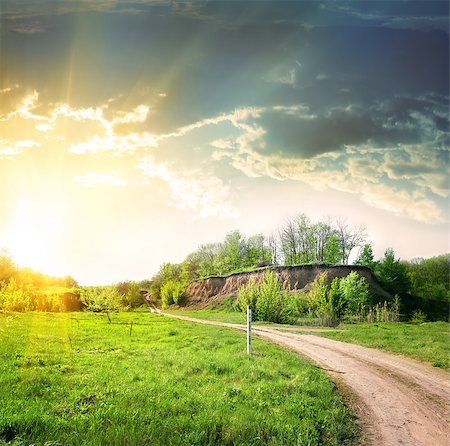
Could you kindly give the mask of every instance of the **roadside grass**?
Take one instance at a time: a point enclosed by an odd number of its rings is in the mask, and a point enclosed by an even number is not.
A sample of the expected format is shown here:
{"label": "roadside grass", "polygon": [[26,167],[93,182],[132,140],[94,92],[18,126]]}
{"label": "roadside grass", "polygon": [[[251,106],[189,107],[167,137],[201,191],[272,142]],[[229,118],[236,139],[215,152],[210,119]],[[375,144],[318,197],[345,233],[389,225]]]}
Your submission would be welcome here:
{"label": "roadside grass", "polygon": [[[446,322],[427,322],[419,324],[400,322],[398,323],[370,323],[342,324],[338,326],[336,330],[330,329],[314,333],[314,335],[329,337],[341,341],[348,342],[401,354],[423,361],[428,362],[434,366],[445,369],[450,369],[450,324]],[[203,319],[233,323],[245,323],[246,317],[243,313],[229,312],[221,310],[171,310],[170,314],[178,314]],[[317,320],[300,319],[296,325],[271,324],[264,322],[258,322],[254,325],[269,325],[277,328],[290,327],[295,328],[302,333],[302,325],[309,328]]]}
{"label": "roadside grass", "polygon": [[450,325],[446,322],[428,322],[420,324],[416,324],[402,322],[398,323],[374,323],[370,324],[366,323],[343,325],[339,326],[340,331],[326,332],[317,333],[318,335],[332,338],[341,341],[354,343],[369,347],[377,348],[405,355],[423,361],[430,362],[433,366],[445,369],[450,369]]}
{"label": "roadside grass", "polygon": [[340,398],[322,370],[308,363],[289,351],[259,340],[254,340],[254,355],[250,360],[245,353],[245,335],[229,329],[190,323],[140,312],[112,314],[110,324],[106,315],[82,313],[58,314],[32,313],[0,313],[0,445],[234,445],[358,445],[359,436],[354,418],[341,402]]}
{"label": "roadside grass", "polygon": [[[214,310],[206,309],[200,310],[178,309],[166,309],[162,311],[169,314],[186,316],[194,318],[228,323],[245,324],[246,322],[246,316],[243,312],[222,310]],[[300,328],[300,326],[316,327],[320,327],[320,320],[316,318],[305,318],[298,319],[295,325],[273,323],[264,321],[258,321],[254,322],[254,325],[260,325],[278,327],[291,327]]]}
{"label": "roadside grass", "polygon": [[179,309],[175,310],[166,309],[162,311],[169,314],[187,316],[189,317],[213,321],[231,323],[242,324],[246,323],[246,316],[244,313],[235,311],[215,310],[206,309],[202,310],[183,310]]}

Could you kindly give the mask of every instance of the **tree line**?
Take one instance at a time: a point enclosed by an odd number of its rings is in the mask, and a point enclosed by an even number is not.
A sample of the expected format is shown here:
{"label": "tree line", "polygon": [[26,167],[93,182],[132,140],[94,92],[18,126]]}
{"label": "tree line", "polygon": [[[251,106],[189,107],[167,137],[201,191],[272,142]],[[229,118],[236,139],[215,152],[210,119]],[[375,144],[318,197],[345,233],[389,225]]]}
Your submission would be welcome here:
{"label": "tree line", "polygon": [[6,252],[0,252],[0,309],[19,311],[37,310],[56,311],[83,309],[94,311],[114,311],[120,309],[132,309],[141,305],[140,291],[149,291],[153,299],[164,306],[183,303],[185,287],[189,282],[217,275],[221,276],[268,266],[287,266],[318,263],[329,265],[347,264],[358,249],[358,254],[354,263],[371,268],[381,285],[392,294],[407,294],[446,301],[450,298],[450,253],[428,259],[415,259],[409,262],[398,259],[391,247],[386,250],[383,258],[376,260],[364,226],[351,226],[345,220],[329,219],[314,222],[303,213],[298,216],[287,220],[269,236],[257,234],[246,237],[238,230],[230,231],[221,242],[203,244],[180,263],[163,263],[152,279],[139,282],[128,281],[105,287],[80,287],[72,277],[56,278],[25,268],[18,268]]}
{"label": "tree line", "polygon": [[383,258],[375,260],[372,245],[368,240],[365,225],[352,226],[342,219],[330,219],[315,222],[303,213],[298,216],[285,221],[283,225],[268,237],[258,234],[246,237],[238,230],[230,231],[222,242],[203,244],[195,251],[187,255],[184,261],[178,264],[164,263],[152,279],[150,290],[154,300],[161,302],[163,306],[183,303],[185,287],[189,282],[217,275],[222,276],[272,265],[277,266],[288,266],[308,264],[320,264],[330,265],[348,264],[357,249],[358,254],[354,263],[371,268],[382,287],[393,295],[404,295],[408,293],[428,298],[445,300],[450,298],[449,270],[450,262],[450,253],[430,259],[416,259],[409,262],[396,258],[394,250],[390,248],[386,249]]}
{"label": "tree line", "polygon": [[142,305],[141,290],[150,288],[149,280],[140,282],[128,281],[108,286],[102,286],[80,287],[70,275],[63,278],[54,277],[26,268],[18,267],[7,252],[3,250],[0,254],[0,310],[15,311],[48,311],[55,312],[84,310],[98,312],[108,312],[133,309]]}

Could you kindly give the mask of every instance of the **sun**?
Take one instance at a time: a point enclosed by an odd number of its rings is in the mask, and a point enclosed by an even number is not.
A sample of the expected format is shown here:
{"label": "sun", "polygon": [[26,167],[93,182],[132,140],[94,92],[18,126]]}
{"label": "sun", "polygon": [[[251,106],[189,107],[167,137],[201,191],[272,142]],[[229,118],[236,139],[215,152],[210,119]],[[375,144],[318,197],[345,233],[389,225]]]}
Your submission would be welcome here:
{"label": "sun", "polygon": [[11,217],[9,224],[6,229],[4,242],[7,248],[14,260],[19,266],[28,267],[44,272],[49,272],[54,269],[58,262],[54,255],[55,251],[62,239],[64,234],[63,216],[56,210],[52,210],[50,206],[38,206],[25,199],[21,199]]}

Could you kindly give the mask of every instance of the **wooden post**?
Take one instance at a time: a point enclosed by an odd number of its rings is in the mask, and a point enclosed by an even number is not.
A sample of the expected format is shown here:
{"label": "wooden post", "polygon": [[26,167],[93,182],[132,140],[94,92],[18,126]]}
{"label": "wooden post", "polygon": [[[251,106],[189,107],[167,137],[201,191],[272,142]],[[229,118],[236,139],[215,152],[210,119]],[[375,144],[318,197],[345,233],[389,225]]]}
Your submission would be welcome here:
{"label": "wooden post", "polygon": [[252,311],[251,306],[247,306],[247,352],[250,357],[252,353],[252,332],[251,334],[252,326]]}

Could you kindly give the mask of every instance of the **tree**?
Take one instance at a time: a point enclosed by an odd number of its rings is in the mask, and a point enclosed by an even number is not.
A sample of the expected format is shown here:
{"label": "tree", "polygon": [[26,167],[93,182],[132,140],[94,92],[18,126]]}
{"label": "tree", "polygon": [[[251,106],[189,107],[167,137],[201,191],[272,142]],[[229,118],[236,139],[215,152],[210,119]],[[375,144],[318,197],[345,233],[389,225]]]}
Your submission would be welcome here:
{"label": "tree", "polygon": [[270,248],[266,245],[264,236],[261,234],[257,234],[249,237],[244,244],[242,266],[247,267],[253,267],[258,266],[262,263],[270,263],[271,259],[271,252]]}
{"label": "tree", "polygon": [[339,219],[336,222],[336,235],[340,244],[341,256],[341,260],[343,264],[348,264],[349,258],[352,251],[355,248],[362,245],[365,241],[367,237],[366,234],[366,229],[364,225],[361,225],[352,229],[348,225],[345,220]]}
{"label": "tree", "polygon": [[270,251],[271,255],[271,263],[274,265],[278,265],[280,261],[280,256],[279,239],[277,233],[273,233],[268,237],[267,241],[268,247]]}
{"label": "tree", "polygon": [[357,272],[353,271],[345,277],[340,279],[339,286],[342,299],[342,308],[344,308],[348,314],[355,315],[364,313],[365,309],[368,304],[369,298],[369,285],[364,277],[359,276]]}
{"label": "tree", "polygon": [[369,267],[369,268],[373,269],[375,265],[375,262],[372,247],[370,243],[366,243],[360,251],[360,252],[355,262],[355,264]]}
{"label": "tree", "polygon": [[8,254],[6,250],[0,250],[0,286],[2,282],[8,282],[17,272],[17,268],[13,261],[12,257]]}
{"label": "tree", "polygon": [[337,264],[341,258],[341,253],[339,241],[336,235],[332,234],[328,239],[325,247],[324,258],[324,262],[328,264]]}
{"label": "tree", "polygon": [[388,291],[394,294],[404,294],[408,292],[411,284],[408,275],[407,266],[398,259],[395,259],[395,254],[393,248],[388,248],[385,252],[383,260],[377,265],[375,272],[378,279],[384,288]]}
{"label": "tree", "polygon": [[297,226],[294,220],[290,219],[286,221],[284,227],[280,231],[280,238],[281,250],[284,260],[285,265],[294,265],[300,262],[298,237]]}
{"label": "tree", "polygon": [[411,293],[418,296],[427,297],[444,300],[450,298],[450,254],[443,255],[427,259],[417,259],[406,264],[408,271],[408,276],[411,282]]}

